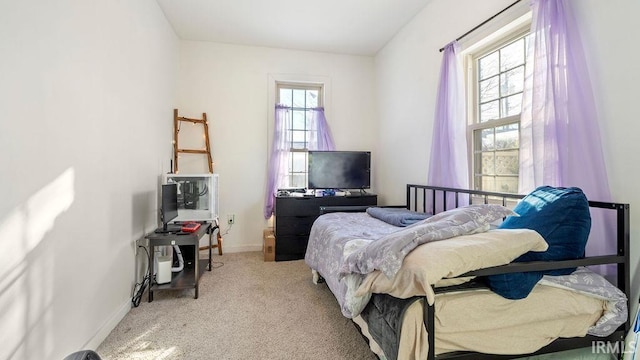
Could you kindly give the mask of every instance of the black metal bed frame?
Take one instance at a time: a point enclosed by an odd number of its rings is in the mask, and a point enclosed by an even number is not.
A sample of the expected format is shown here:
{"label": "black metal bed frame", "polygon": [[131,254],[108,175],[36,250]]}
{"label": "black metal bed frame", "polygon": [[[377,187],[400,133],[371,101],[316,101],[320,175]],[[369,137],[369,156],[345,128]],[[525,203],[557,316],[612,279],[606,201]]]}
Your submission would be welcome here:
{"label": "black metal bed frame", "polygon": [[[629,204],[593,201],[589,201],[589,207],[607,209],[616,212],[616,230],[617,253],[613,255],[592,256],[577,260],[559,261],[550,262],[546,261],[515,263],[468,272],[459,277],[474,276],[483,276],[508,273],[569,268],[596,265],[617,264],[617,287],[623,291],[629,299],[630,293],[630,280],[629,257],[630,227]],[[606,342],[617,343],[618,347],[612,347],[621,351],[625,336],[629,329],[630,325],[629,319],[612,334],[605,338],[588,335],[580,338],[561,338],[533,353],[518,355],[504,355],[484,354],[472,352],[455,352],[435,355],[435,305],[428,305],[425,297],[423,311],[424,317],[423,321],[428,334],[429,350],[427,360],[455,359],[460,360],[511,359],[566,350],[593,346],[594,342]],[[524,197],[524,195],[459,189],[423,185],[407,184],[406,205],[407,209],[424,212],[429,208],[430,212],[435,214],[439,210],[457,207],[467,199],[473,204],[475,199],[485,203],[500,203],[505,206],[511,201],[515,203]],[[446,203],[453,198],[453,207]],[[630,303],[627,299],[627,309]]]}

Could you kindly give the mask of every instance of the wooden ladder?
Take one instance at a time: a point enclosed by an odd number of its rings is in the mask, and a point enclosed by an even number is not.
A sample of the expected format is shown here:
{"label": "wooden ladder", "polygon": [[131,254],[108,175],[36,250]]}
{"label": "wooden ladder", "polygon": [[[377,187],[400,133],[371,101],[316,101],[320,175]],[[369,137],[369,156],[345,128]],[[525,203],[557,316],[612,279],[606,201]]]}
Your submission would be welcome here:
{"label": "wooden ladder", "polygon": [[[200,154],[207,155],[209,173],[213,173],[213,166],[209,136],[209,131],[206,113],[203,113],[202,119],[195,119],[178,116],[178,109],[174,109],[174,138],[173,142],[174,154],[174,167],[173,171],[177,174],[179,170],[178,162],[179,154],[180,153]],[[180,127],[180,122],[189,122],[195,124],[202,124],[204,128],[204,136],[206,148],[204,149],[181,149],[178,144]]]}
{"label": "wooden ladder", "polygon": [[[174,139],[173,143],[174,153],[174,162],[175,166],[173,170],[177,175],[179,169],[178,164],[179,153],[202,154],[207,156],[209,173],[213,173],[213,164],[209,136],[209,131],[206,113],[202,113],[202,119],[195,119],[178,116],[178,109],[174,109]],[[202,124],[204,129],[204,136],[206,148],[204,150],[200,149],[181,149],[178,144],[180,127],[180,122],[189,122],[195,124]],[[223,239],[220,232],[221,230],[218,223],[218,219],[213,220],[213,226],[211,231],[217,231],[217,244],[212,244],[211,246],[199,247],[199,250],[218,248],[218,254],[222,256],[222,247]]]}

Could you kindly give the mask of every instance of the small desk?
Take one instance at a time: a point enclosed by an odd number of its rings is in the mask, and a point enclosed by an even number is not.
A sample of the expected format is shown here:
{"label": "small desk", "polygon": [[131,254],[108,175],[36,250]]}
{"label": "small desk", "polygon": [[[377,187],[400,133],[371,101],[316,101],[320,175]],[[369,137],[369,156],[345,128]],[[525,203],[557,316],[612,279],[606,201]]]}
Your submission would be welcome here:
{"label": "small desk", "polygon": [[[198,299],[198,293],[199,279],[205,269],[211,270],[212,253],[211,249],[213,233],[215,229],[210,223],[202,223],[200,227],[197,231],[189,234],[181,235],[173,233],[159,233],[153,232],[146,235],[145,238],[148,239],[150,255],[149,274],[150,282],[148,303],[153,301],[153,292],[156,291],[174,289],[184,289],[195,288],[195,294],[194,298]],[[170,246],[172,245],[193,245],[194,249],[194,260],[192,265],[185,265],[183,270],[172,274],[172,282],[165,284],[156,284],[153,276],[154,272],[155,260],[154,246]],[[199,241],[206,233],[209,237],[209,248],[208,259],[199,259]]]}

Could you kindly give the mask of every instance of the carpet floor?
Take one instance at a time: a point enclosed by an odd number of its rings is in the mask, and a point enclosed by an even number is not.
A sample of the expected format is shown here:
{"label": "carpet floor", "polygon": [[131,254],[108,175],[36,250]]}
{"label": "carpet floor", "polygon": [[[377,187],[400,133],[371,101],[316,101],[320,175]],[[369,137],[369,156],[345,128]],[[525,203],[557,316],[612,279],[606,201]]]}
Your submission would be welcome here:
{"label": "carpet floor", "polygon": [[303,260],[280,262],[263,262],[262,252],[246,252],[214,256],[214,269],[203,274],[200,281],[199,298],[194,300],[194,289],[154,292],[154,302],[148,303],[146,293],[139,306],[132,309],[96,350],[104,360],[131,359],[147,360],[164,359],[328,359],[372,360],[376,359],[363,338],[350,320],[342,316],[336,300],[325,284],[314,285],[311,280],[311,272]]}

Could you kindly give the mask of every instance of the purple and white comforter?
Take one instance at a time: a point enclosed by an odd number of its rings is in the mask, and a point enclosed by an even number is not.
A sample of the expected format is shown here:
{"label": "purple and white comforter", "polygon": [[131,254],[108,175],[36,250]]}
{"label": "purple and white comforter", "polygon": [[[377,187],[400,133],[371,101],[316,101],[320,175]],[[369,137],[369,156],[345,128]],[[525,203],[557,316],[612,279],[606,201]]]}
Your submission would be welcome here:
{"label": "purple and white comforter", "polygon": [[[399,228],[374,218],[365,213],[331,213],[320,216],[313,225],[310,235],[305,258],[305,262],[313,271],[321,274],[340,305],[343,316],[350,318],[357,316],[369,301],[371,294],[359,297],[354,295],[367,273],[380,268],[376,265],[386,264],[391,275],[398,269],[406,253],[393,253],[393,249],[413,249],[423,242],[415,236],[417,232],[423,234],[420,230],[421,223],[404,228]],[[583,267],[570,275],[562,276],[546,276],[541,280],[541,284],[568,289],[608,301],[607,310],[599,322],[588,332],[593,335],[604,336],[613,331],[627,319],[626,297],[624,293],[600,276]],[[476,231],[483,231],[484,228],[480,222],[475,230],[469,227],[461,231],[459,226],[453,233],[445,231],[436,236],[429,235],[426,241],[433,241]],[[377,241],[389,239],[395,243],[385,245]],[[383,249],[384,253],[376,254],[375,248]],[[489,222],[496,220],[492,217],[484,219]],[[444,231],[441,223],[436,228]]]}

